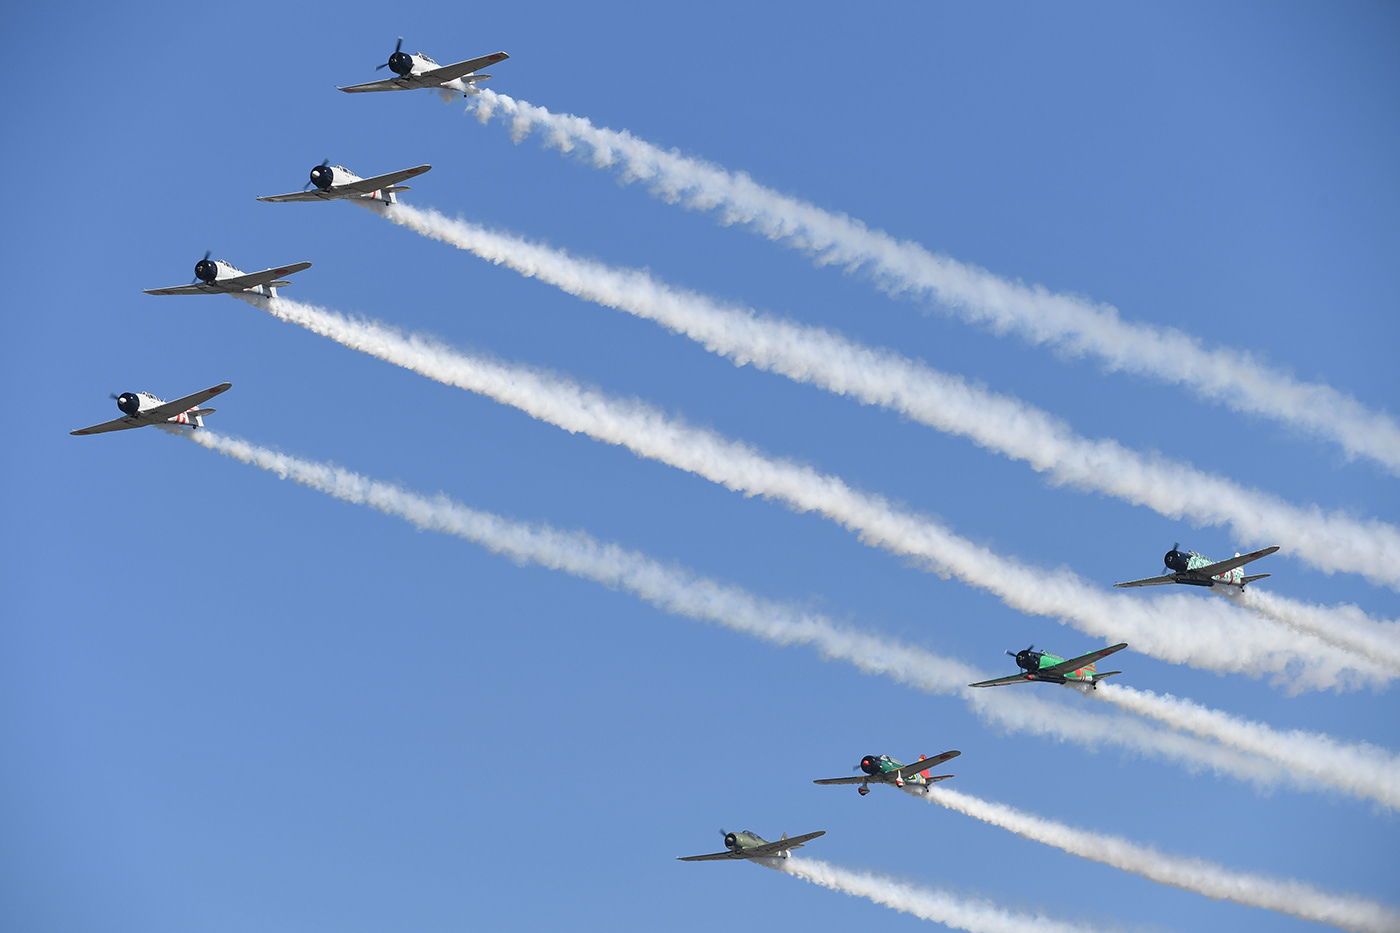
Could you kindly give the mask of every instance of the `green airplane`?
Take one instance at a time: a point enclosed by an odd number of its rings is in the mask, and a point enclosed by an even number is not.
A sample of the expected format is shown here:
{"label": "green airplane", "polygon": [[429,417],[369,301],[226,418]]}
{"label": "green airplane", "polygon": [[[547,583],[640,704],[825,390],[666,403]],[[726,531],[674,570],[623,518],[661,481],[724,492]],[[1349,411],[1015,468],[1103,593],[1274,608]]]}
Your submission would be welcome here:
{"label": "green airplane", "polygon": [[779,841],[770,842],[748,831],[726,833],[721,829],[727,851],[718,853],[677,858],[683,861],[693,861],[737,859],[788,858],[791,849],[802,847],[804,843],[825,834],[824,830],[790,838],[784,833]]}
{"label": "green airplane", "polygon": [[1100,680],[1121,673],[1121,671],[1097,672],[1095,666],[1096,661],[1127,647],[1126,643],[1119,644],[1068,660],[1044,651],[1036,651],[1033,645],[1019,652],[1007,651],[1024,673],[971,684],[970,687],[986,687],[1040,681],[1077,686],[1083,684],[1095,689]]}
{"label": "green airplane", "polygon": [[1247,584],[1266,577],[1271,574],[1244,575],[1242,568],[1245,564],[1278,551],[1280,546],[1273,546],[1242,555],[1237,552],[1234,557],[1217,562],[1195,551],[1181,552],[1178,541],[1164,557],[1165,568],[1171,572],[1164,575],[1121,583],[1115,583],[1115,587],[1135,587],[1171,584],[1181,584],[1205,587],[1222,586],[1237,586],[1242,591]]}
{"label": "green airplane", "polygon": [[951,778],[955,775],[929,776],[929,770],[960,755],[960,751],[954,750],[930,757],[921,756],[915,763],[907,765],[887,755],[874,756],[868,755],[862,758],[857,768],[865,773],[863,777],[845,777],[815,780],[814,783],[821,785],[848,784],[859,784],[858,794],[863,797],[869,793],[868,783],[886,783],[902,788],[907,783],[926,785]]}

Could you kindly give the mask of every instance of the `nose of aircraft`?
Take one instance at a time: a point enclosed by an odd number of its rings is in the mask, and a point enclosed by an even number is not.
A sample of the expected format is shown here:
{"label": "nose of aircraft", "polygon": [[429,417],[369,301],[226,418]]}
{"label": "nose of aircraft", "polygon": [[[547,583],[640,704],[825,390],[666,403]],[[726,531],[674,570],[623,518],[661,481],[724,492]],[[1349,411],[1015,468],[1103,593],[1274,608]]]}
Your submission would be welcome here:
{"label": "nose of aircraft", "polygon": [[1176,572],[1184,572],[1189,569],[1187,555],[1179,551],[1179,541],[1173,547],[1164,557],[1164,565],[1169,569]]}

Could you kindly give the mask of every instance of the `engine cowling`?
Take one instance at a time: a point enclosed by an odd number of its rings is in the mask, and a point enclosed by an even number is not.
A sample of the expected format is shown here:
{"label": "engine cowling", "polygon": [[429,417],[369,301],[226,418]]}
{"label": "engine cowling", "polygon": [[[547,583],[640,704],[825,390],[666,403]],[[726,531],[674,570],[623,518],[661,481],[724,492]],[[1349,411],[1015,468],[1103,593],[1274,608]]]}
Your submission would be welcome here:
{"label": "engine cowling", "polygon": [[1176,548],[1174,548],[1164,555],[1164,565],[1169,569],[1176,572],[1181,573],[1188,571],[1189,567],[1189,559],[1187,554],[1181,552]]}
{"label": "engine cowling", "polygon": [[201,281],[208,283],[213,283],[217,278],[218,272],[218,268],[216,263],[206,258],[198,262],[195,267],[195,277]]}
{"label": "engine cowling", "polygon": [[332,185],[334,181],[334,172],[332,168],[326,165],[317,165],[310,171],[310,181],[316,188],[323,191],[329,189]]}
{"label": "engine cowling", "polygon": [[735,833],[730,832],[725,835],[724,839],[724,843],[727,849],[731,851],[736,851],[738,847],[738,840]]}
{"label": "engine cowling", "polygon": [[140,403],[137,394],[127,392],[120,395],[117,399],[117,406],[123,413],[129,416],[134,416],[138,414],[140,410]]}
{"label": "engine cowling", "polygon": [[869,775],[876,775],[882,773],[879,756],[867,756],[861,759],[859,767],[865,773]]}
{"label": "engine cowling", "polygon": [[408,54],[401,51],[396,51],[390,58],[387,63],[390,69],[396,74],[402,77],[405,77],[412,73],[413,64],[412,57]]}

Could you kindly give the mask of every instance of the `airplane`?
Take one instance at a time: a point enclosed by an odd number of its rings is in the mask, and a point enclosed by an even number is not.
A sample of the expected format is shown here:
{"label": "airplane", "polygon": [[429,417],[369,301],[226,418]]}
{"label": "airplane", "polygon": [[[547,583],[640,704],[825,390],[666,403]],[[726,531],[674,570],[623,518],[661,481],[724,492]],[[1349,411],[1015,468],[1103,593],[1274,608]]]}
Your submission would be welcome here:
{"label": "airplane", "polygon": [[223,260],[209,260],[210,251],[206,251],[205,257],[195,265],[195,281],[188,285],[143,290],[145,294],[158,295],[228,294],[243,292],[261,295],[265,297],[276,297],[276,288],[291,284],[286,281],[280,281],[281,277],[301,271],[311,266],[311,262],[301,262],[252,273],[245,273]]}
{"label": "airplane", "polygon": [[1077,686],[1085,683],[1095,689],[1098,682],[1108,677],[1122,673],[1118,671],[1098,673],[1095,668],[1096,661],[1127,647],[1127,643],[1121,643],[1072,659],[1066,660],[1048,652],[1035,650],[1033,645],[1017,653],[1007,652],[1026,673],[970,684],[969,687],[987,687],[1035,681],[1040,681]]}
{"label": "airplane", "polygon": [[443,89],[459,91],[468,96],[478,93],[474,85],[490,78],[490,74],[474,74],[478,69],[510,58],[506,52],[499,52],[473,59],[443,66],[421,52],[414,55],[401,52],[403,38],[399,37],[395,51],[385,63],[376,66],[376,70],[388,67],[397,77],[362,84],[337,88],[347,93],[356,93],[405,90],[424,88],[434,90]]}
{"label": "airplane", "polygon": [[207,400],[230,389],[232,384],[226,382],[170,402],[166,402],[146,392],[126,392],[119,396],[111,395],[124,416],[115,420],[72,431],[70,434],[79,436],[104,433],[142,427],[150,425],[185,425],[195,429],[203,426],[203,416],[214,413],[215,409],[199,407]]}
{"label": "airplane", "polygon": [[919,760],[909,765],[885,755],[876,756],[868,755],[862,758],[858,767],[865,773],[864,777],[846,777],[814,780],[814,783],[822,785],[845,784],[860,784],[858,794],[863,797],[869,793],[868,782],[892,784],[901,788],[907,783],[926,785],[951,778],[955,775],[940,775],[930,777],[928,770],[960,755],[960,751],[954,750],[931,757],[921,756]]}
{"label": "airplane", "polygon": [[1173,583],[1206,587],[1223,585],[1236,586],[1242,590],[1248,583],[1270,576],[1268,573],[1245,576],[1240,568],[1248,563],[1278,551],[1280,546],[1273,546],[1242,555],[1237,552],[1235,556],[1225,560],[1213,562],[1207,557],[1194,551],[1180,552],[1178,541],[1164,557],[1165,568],[1173,572],[1160,576],[1114,584],[1115,588],[1163,585]]}
{"label": "airplane", "polygon": [[788,858],[791,849],[803,847],[804,843],[825,834],[824,830],[790,838],[784,833],[779,841],[770,842],[748,831],[736,833],[726,833],[720,830],[728,851],[717,853],[677,858],[682,861],[694,861],[736,859]]}
{"label": "airplane", "polygon": [[422,165],[396,172],[365,178],[356,175],[341,165],[330,166],[328,159],[311,169],[309,181],[302,191],[273,196],[259,196],[257,200],[267,202],[290,202],[359,199],[379,201],[386,204],[396,203],[396,192],[411,190],[398,182],[426,173],[432,165]]}

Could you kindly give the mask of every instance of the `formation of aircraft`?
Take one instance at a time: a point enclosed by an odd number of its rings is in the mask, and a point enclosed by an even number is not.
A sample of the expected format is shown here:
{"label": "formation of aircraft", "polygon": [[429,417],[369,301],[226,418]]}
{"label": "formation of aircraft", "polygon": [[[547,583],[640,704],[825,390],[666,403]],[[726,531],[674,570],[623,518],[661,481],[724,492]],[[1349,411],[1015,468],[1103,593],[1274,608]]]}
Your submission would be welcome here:
{"label": "formation of aircraft", "polygon": [[1036,681],[1064,684],[1085,684],[1094,689],[1098,682],[1122,671],[1096,672],[1095,662],[1127,647],[1126,643],[1119,644],[1067,660],[1048,652],[1035,650],[1034,645],[1015,653],[1007,651],[1024,673],[971,684],[970,687],[988,687]]}
{"label": "formation of aircraft", "polygon": [[257,200],[267,202],[290,202],[353,199],[375,200],[388,204],[396,203],[395,193],[411,189],[398,183],[425,173],[433,166],[426,164],[392,173],[362,178],[340,165],[330,165],[327,159],[310,170],[310,179],[302,191],[272,196],[259,196]]}
{"label": "formation of aircraft", "polygon": [[1116,588],[1179,584],[1207,587],[1225,585],[1238,587],[1242,590],[1247,584],[1271,575],[1266,573],[1246,576],[1241,568],[1248,563],[1278,551],[1280,546],[1272,546],[1243,555],[1237,552],[1234,557],[1220,561],[1215,561],[1195,551],[1181,552],[1178,541],[1164,557],[1164,567],[1171,572],[1160,576],[1114,584]]}
{"label": "formation of aircraft", "polygon": [[695,861],[737,859],[788,858],[792,849],[801,848],[806,842],[825,834],[825,831],[818,831],[790,838],[784,833],[779,841],[770,842],[748,831],[726,833],[721,830],[726,848],[724,852],[677,858],[682,861]]}
{"label": "formation of aircraft", "polygon": [[195,279],[191,284],[154,289],[143,290],[145,294],[158,295],[226,294],[241,292],[248,292],[275,298],[277,288],[291,284],[281,278],[311,267],[311,262],[301,262],[269,269],[254,273],[245,273],[223,260],[210,260],[210,252],[206,251],[205,257],[195,264]]}
{"label": "formation of aircraft", "polygon": [[376,70],[388,67],[397,77],[337,88],[347,93],[355,93],[423,89],[437,90],[442,89],[461,92],[465,97],[476,93],[475,84],[492,77],[488,74],[476,74],[479,69],[510,58],[504,51],[444,66],[420,52],[412,55],[402,52],[403,37],[399,37],[395,51],[385,63],[376,66]]}
{"label": "formation of aircraft", "polygon": [[[477,94],[475,85],[492,77],[478,70],[509,58],[505,51],[444,66],[425,55],[403,53],[401,36],[391,57],[375,69],[389,68],[394,77],[337,89],[350,93],[427,89]],[[397,193],[411,189],[400,183],[432,169],[426,164],[395,172],[363,178],[327,159],[311,169],[310,179],[300,192],[258,197],[263,202],[365,200],[394,205]],[[203,427],[203,417],[216,411],[201,405],[232,387],[226,382],[167,403],[147,392],[112,394],[123,417],[70,432],[74,435],[96,434],[154,425]],[[1097,672],[1095,662],[1127,647],[1121,643],[1068,660],[1031,646],[1019,652],[1009,652],[1022,673],[971,684],[972,688],[1039,681],[1092,688],[1120,671]],[[211,294],[248,292],[275,298],[277,288],[291,284],[282,278],[311,267],[307,261],[247,274],[207,252],[196,266],[192,284],[144,290],[151,295]],[[1279,550],[1278,545],[1215,563],[1195,551],[1181,552],[1179,542],[1163,558],[1168,574],[1114,585],[1121,588],[1175,583],[1208,587],[1222,585],[1243,587],[1270,574],[1243,575],[1242,566]],[[814,780],[819,785],[856,784],[859,796],[868,796],[870,784],[927,786],[954,777],[950,774],[932,775],[931,770],[962,754],[956,749],[906,764],[887,755],[867,755],[857,764],[861,775]],[[721,830],[726,851],[678,858],[684,861],[784,858],[826,832],[818,831],[770,842],[749,831],[727,833]]]}
{"label": "formation of aircraft", "polygon": [[226,382],[169,402],[164,401],[146,392],[125,392],[119,396],[111,394],[124,417],[69,432],[77,436],[105,433],[153,425],[184,425],[196,428],[203,426],[203,418],[216,410],[201,408],[202,403],[230,389],[232,384]]}
{"label": "formation of aircraft", "polygon": [[858,794],[863,797],[869,793],[869,783],[883,783],[902,788],[907,784],[925,785],[955,777],[950,775],[930,776],[929,770],[960,755],[961,751],[953,750],[934,756],[921,756],[919,760],[908,765],[887,755],[868,755],[862,758],[857,767],[865,774],[861,777],[854,776],[814,780],[818,785],[859,784]]}

